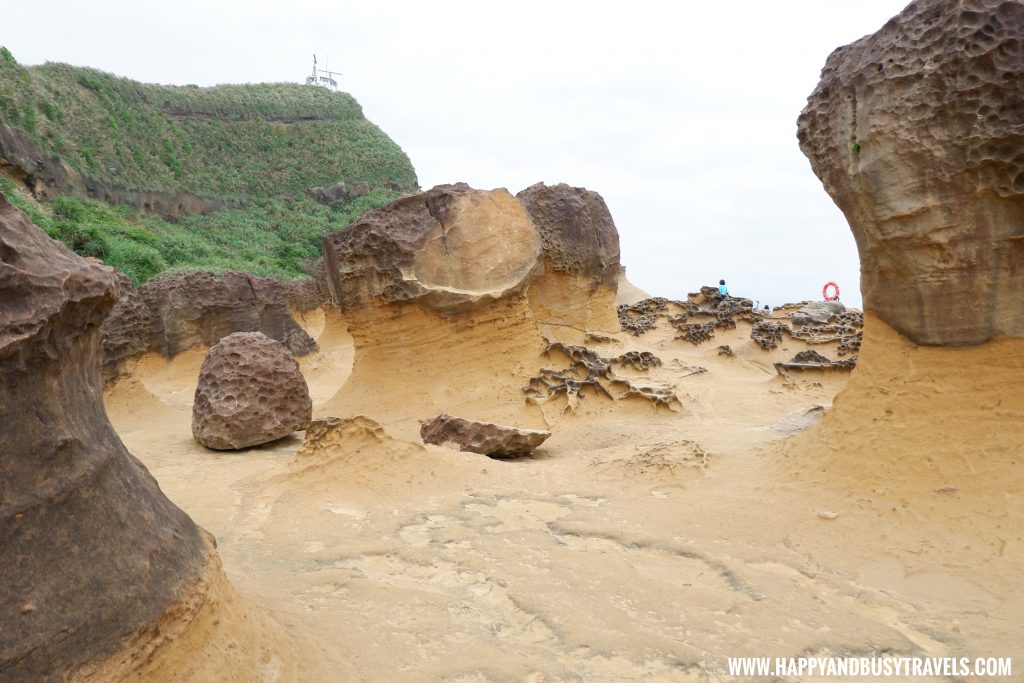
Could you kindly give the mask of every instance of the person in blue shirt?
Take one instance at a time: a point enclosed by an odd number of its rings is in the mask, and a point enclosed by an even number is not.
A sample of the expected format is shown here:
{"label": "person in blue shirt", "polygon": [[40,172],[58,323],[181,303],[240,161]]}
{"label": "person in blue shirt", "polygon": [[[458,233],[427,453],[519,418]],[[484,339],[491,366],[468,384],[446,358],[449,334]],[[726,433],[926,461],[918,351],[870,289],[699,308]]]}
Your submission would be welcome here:
{"label": "person in blue shirt", "polygon": [[719,289],[720,293],[724,296],[729,296],[729,292],[724,279],[721,279],[719,283]]}

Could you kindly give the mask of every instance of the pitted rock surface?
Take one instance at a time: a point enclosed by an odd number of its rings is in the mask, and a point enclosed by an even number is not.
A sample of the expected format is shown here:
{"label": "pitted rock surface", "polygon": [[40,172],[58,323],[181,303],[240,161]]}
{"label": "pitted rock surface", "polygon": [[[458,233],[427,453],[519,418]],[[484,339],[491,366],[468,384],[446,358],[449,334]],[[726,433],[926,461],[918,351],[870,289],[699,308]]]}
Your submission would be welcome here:
{"label": "pitted rock surface", "polygon": [[[826,319],[823,310],[840,310],[837,308],[825,309],[808,304],[801,307],[791,318],[793,325],[789,332],[792,337],[812,345],[839,342],[837,352],[839,356],[858,353],[862,342],[864,321],[862,311],[843,308],[839,313],[830,313]],[[817,315],[813,316],[801,315],[812,311]],[[782,306],[779,310],[785,310],[788,306]],[[823,318],[825,322],[814,322]],[[816,302],[833,304],[836,302]]]}
{"label": "pitted rock surface", "polygon": [[425,443],[455,448],[462,451],[467,451],[495,457],[514,457],[530,454],[552,435],[550,431],[526,429],[470,420],[442,414],[421,422],[421,437]]}
{"label": "pitted rock surface", "polygon": [[127,452],[108,420],[102,402],[100,326],[118,297],[115,271],[92,259],[83,259],[48,237],[0,196],[0,532],[0,680],[12,683],[66,681],[83,667],[98,666],[129,643],[156,632],[169,610],[179,610],[178,618],[189,614],[182,604],[186,593],[198,586],[210,547],[188,515],[169,502],[145,467]]}
{"label": "pitted rock surface", "polygon": [[613,285],[618,280],[620,269],[620,249],[618,232],[605,202],[598,193],[582,188],[561,184],[550,186],[538,182],[516,194],[540,232],[544,255],[553,270],[575,272],[593,279],[594,283]]}
{"label": "pitted rock surface", "polygon": [[764,350],[774,350],[782,340],[784,334],[791,333],[790,329],[786,324],[768,321],[762,321],[757,323],[752,327],[750,337]]}
{"label": "pitted rock surface", "polygon": [[832,52],[798,122],[799,144],[825,188],[848,219],[860,252],[864,307],[917,344],[974,345],[1002,335],[1024,336],[1024,143],[1024,3],[995,0],[917,0],[873,34]]}
{"label": "pitted rock surface", "polygon": [[415,302],[431,310],[471,309],[522,291],[541,266],[541,237],[522,204],[505,190],[479,191],[461,183],[439,186],[420,194],[406,197],[368,213],[344,231],[329,233],[323,239],[326,278],[332,298],[343,311],[357,310],[371,303]]}
{"label": "pitted rock surface", "polygon": [[659,316],[667,310],[669,303],[675,303],[682,306],[682,302],[677,302],[661,297],[647,298],[632,304],[624,304],[617,307],[620,325],[623,330],[635,336],[640,336],[654,327],[657,323]]}
{"label": "pitted rock surface", "polygon": [[292,354],[281,344],[258,332],[230,334],[210,349],[201,369],[193,407],[192,429],[194,438],[202,445],[219,450],[239,449],[275,441],[308,426],[312,415],[312,403],[306,382]]}
{"label": "pitted rock surface", "polygon": [[[751,299],[721,295],[717,287],[702,287],[699,292],[690,293],[685,301],[674,300],[658,297],[642,300],[633,304],[617,306],[621,329],[635,336],[640,336],[654,327],[660,318],[665,317],[671,325],[681,333],[675,339],[698,344],[712,338],[714,329],[735,329],[737,319],[755,323],[763,319],[763,313],[753,308]],[[673,309],[680,312],[672,313]]]}
{"label": "pitted rock surface", "polygon": [[636,396],[647,400],[656,406],[662,406],[674,411],[681,407],[681,403],[672,387],[656,382],[646,382],[617,375],[614,371],[614,366],[626,367],[645,372],[662,365],[662,360],[647,351],[631,351],[614,358],[605,358],[587,347],[551,341],[545,349],[545,355],[562,354],[569,360],[569,367],[561,369],[542,368],[523,390],[529,401],[539,404],[563,395],[567,398],[566,411],[576,411],[584,397],[583,388],[590,387],[598,395],[613,400]]}

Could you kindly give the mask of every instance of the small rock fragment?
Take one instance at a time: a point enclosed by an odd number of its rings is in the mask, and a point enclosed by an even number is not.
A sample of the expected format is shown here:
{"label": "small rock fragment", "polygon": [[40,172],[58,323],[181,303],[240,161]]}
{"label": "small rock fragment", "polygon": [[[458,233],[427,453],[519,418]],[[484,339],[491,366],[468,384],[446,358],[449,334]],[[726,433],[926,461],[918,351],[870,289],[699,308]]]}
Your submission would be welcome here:
{"label": "small rock fragment", "polygon": [[478,453],[494,457],[512,457],[526,455],[532,452],[552,435],[550,431],[526,429],[453,417],[447,414],[441,414],[433,418],[421,422],[421,437],[425,443],[457,448],[458,450]]}

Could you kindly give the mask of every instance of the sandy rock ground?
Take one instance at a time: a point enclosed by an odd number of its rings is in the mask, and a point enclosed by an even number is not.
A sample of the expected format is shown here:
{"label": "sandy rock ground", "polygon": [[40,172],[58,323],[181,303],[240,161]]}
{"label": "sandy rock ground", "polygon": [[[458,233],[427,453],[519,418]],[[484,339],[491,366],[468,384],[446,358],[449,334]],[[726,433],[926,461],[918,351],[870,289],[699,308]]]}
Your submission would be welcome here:
{"label": "sandy rock ground", "polygon": [[[622,333],[591,347],[610,357],[631,350],[651,351],[664,362],[649,378],[675,387],[681,410],[656,409],[643,399],[611,400],[587,393],[575,414],[566,413],[564,398],[532,407],[526,427],[547,426],[554,434],[533,457],[507,462],[422,444],[414,437],[417,415],[374,414],[371,409],[422,390],[406,373],[380,374],[376,390],[364,383],[365,403],[339,391],[353,368],[353,344],[341,318],[308,312],[303,322],[321,351],[300,360],[319,417],[364,415],[331,448],[298,450],[302,434],[242,452],[207,451],[190,438],[191,403],[205,348],[195,348],[169,361],[149,355],[105,394],[108,413],[129,450],[144,462],[170,498],[213,535],[246,628],[201,641],[194,657],[244,651],[251,666],[238,680],[515,681],[728,680],[725,657],[887,653],[946,656],[1011,656],[1023,668],[1020,528],[1020,489],[1000,491],[1002,518],[955,520],[966,513],[947,492],[908,498],[902,481],[874,493],[847,477],[816,476],[816,462],[786,450],[792,439],[806,438],[850,376],[837,370],[780,377],[771,365],[808,347],[790,338],[771,354],[751,343],[745,321],[698,346],[673,339],[676,331],[665,324],[636,339]],[[206,680],[196,666],[184,677],[172,660],[146,680]],[[448,382],[486,377],[486,367],[452,367]],[[885,443],[872,442],[869,463],[885,462]],[[529,375],[550,362],[538,356],[536,368],[523,368],[523,386]],[[729,344],[736,356],[718,355],[718,345]],[[190,662],[186,643],[173,655]],[[493,340],[489,352],[502,354],[501,340]]]}

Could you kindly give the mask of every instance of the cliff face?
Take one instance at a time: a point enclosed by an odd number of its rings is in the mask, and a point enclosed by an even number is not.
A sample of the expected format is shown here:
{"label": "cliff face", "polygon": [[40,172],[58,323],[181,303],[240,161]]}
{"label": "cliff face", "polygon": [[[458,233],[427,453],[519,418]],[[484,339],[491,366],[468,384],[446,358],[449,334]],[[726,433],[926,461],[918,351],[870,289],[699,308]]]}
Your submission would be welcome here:
{"label": "cliff face", "polygon": [[199,588],[212,549],[192,520],[164,497],[152,476],[124,447],[104,413],[101,394],[99,326],[117,298],[117,282],[113,271],[94,260],[82,259],[55,242],[0,198],[0,396],[0,586],[0,679],[7,681],[58,681],[146,637],[170,611],[186,616],[197,604],[185,605]]}
{"label": "cliff face", "polygon": [[122,275],[120,283],[121,296],[102,326],[103,350],[103,374],[108,379],[119,375],[123,362],[149,350],[169,358],[197,345],[212,346],[228,335],[238,332],[260,332],[281,343],[296,356],[303,356],[316,350],[316,343],[292,317],[292,310],[305,311],[319,305],[312,281],[281,281],[235,272],[218,275],[202,272],[173,275],[153,280],[135,289]]}
{"label": "cliff face", "polygon": [[1024,4],[994,0],[918,0],[875,33],[832,53],[798,123],[799,144],[828,192],[847,218],[860,250],[864,308],[916,343],[939,345],[978,344],[999,336],[1024,336],[1024,151]]}

